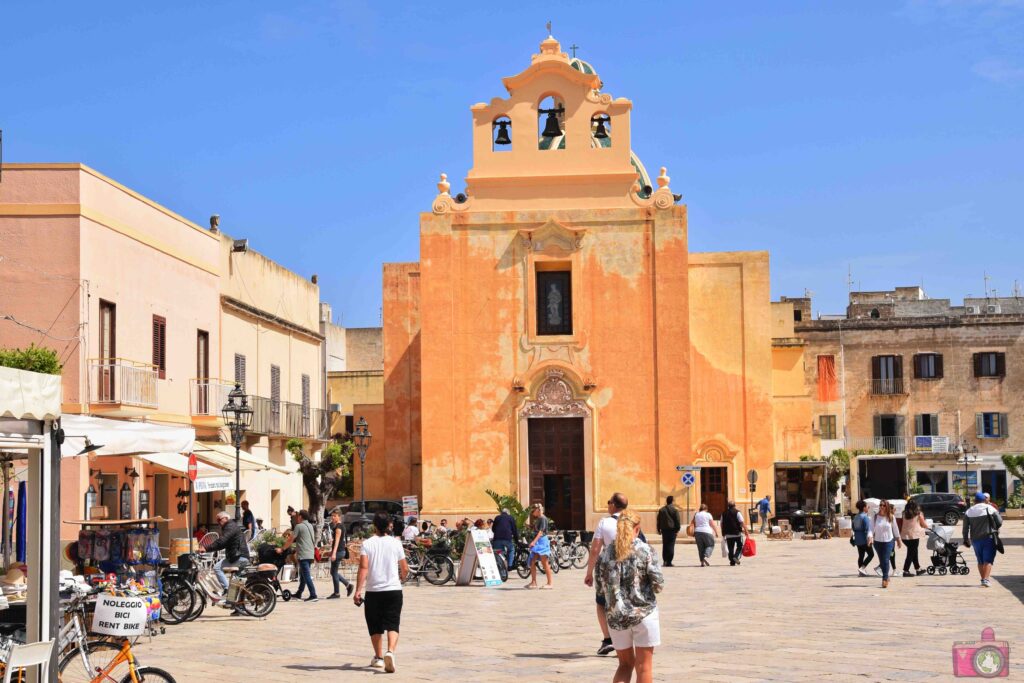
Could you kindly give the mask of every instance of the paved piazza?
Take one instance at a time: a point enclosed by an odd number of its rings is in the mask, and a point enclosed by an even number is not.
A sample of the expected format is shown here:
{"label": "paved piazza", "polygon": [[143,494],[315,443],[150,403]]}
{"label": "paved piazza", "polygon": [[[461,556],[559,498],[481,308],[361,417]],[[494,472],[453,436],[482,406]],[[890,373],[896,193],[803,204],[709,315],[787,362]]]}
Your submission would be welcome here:
{"label": "paved piazza", "polygon": [[[1012,520],[1004,527],[1007,555],[998,556],[992,589],[980,589],[970,550],[971,575],[898,578],[883,592],[878,578],[860,578],[854,572],[855,552],[846,539],[823,541],[759,542],[759,555],[734,569],[726,565],[717,550],[711,568],[696,567],[694,545],[679,545],[676,559],[686,564],[666,570],[666,588],[659,598],[663,643],[655,655],[655,681],[951,681],[951,647],[954,641],[976,640],[985,626],[994,626],[997,639],[1010,641],[1011,681],[1024,675],[1024,523]],[[396,681],[610,681],[615,659],[593,654],[599,641],[591,591],[582,584],[583,571],[571,570],[557,574],[555,591],[525,591],[517,576],[500,589],[421,586],[407,587]],[[365,668],[372,657],[361,611],[349,601],[321,601],[317,604],[281,603],[266,621],[228,617],[213,609],[194,623],[175,627],[138,650],[144,662],[168,669],[180,681],[349,681],[388,675]],[[317,583],[321,596],[329,594],[329,581]]]}

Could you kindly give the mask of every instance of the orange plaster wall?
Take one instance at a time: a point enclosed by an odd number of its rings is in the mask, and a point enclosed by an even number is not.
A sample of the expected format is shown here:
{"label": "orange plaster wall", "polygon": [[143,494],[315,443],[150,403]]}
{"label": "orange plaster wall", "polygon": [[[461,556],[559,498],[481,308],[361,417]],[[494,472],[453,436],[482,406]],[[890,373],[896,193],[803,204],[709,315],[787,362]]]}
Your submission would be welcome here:
{"label": "orange plaster wall", "polygon": [[[713,465],[720,461],[728,467],[729,492],[738,501],[750,500],[745,477],[749,469],[756,469],[762,482],[771,481],[774,458],[773,434],[766,426],[772,424],[772,390],[771,321],[768,256],[765,251],[690,254],[690,302],[692,382],[691,411],[693,423],[693,439],[690,457],[699,461],[710,453]],[[694,490],[699,494],[699,481]]]}
{"label": "orange plaster wall", "polygon": [[[394,263],[384,265],[383,274],[384,323],[383,336],[384,366],[384,405],[387,411],[382,411],[380,429],[371,433],[384,435],[383,451],[379,443],[374,446],[378,453],[385,453],[389,467],[395,473],[388,479],[403,495],[420,494],[420,342],[420,276],[418,263]],[[359,415],[358,406],[354,408],[354,415]]]}

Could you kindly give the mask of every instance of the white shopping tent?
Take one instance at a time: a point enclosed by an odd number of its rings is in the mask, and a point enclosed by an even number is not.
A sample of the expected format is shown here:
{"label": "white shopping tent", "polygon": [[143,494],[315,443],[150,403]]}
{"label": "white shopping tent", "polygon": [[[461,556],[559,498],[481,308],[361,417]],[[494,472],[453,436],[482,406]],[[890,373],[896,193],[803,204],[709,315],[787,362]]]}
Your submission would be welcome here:
{"label": "white shopping tent", "polygon": [[192,452],[195,442],[195,430],[190,427],[180,427],[79,415],[63,415],[62,426],[66,435],[62,450],[62,457],[73,457],[80,454],[88,445],[103,445],[93,453],[98,456],[111,455],[137,455],[153,453],[164,453],[179,454]]}
{"label": "white shopping tent", "polygon": [[[26,534],[27,538],[28,595],[26,614],[26,642],[45,641],[56,637],[60,626],[58,586],[59,556],[59,488],[60,478],[59,429],[56,424],[60,417],[61,395],[61,377],[0,367],[0,453],[28,461]],[[55,680],[55,667],[52,661],[50,678]]]}
{"label": "white shopping tent", "polygon": [[[235,449],[232,445],[214,442],[196,442],[194,452],[198,458],[218,467],[232,471],[235,469],[236,454]],[[287,468],[260,458],[244,450],[240,450],[238,459],[241,471],[253,471],[268,470],[288,474],[293,472]]]}

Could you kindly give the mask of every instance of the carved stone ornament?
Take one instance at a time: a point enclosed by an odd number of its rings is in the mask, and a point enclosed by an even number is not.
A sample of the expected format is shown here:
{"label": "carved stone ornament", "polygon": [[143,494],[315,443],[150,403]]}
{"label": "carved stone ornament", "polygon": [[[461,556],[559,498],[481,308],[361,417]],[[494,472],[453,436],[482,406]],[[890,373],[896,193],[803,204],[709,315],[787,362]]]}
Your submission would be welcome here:
{"label": "carved stone ornament", "polygon": [[464,201],[458,202],[449,194],[450,184],[445,173],[441,173],[439,182],[437,184],[438,194],[432,204],[432,212],[439,215],[450,212],[460,212],[468,209],[472,199],[471,197],[466,197]]}
{"label": "carved stone ornament", "polygon": [[534,399],[527,401],[520,415],[520,419],[554,417],[586,417],[590,412],[584,401],[575,398],[571,386],[564,378],[564,372],[557,369],[548,370],[548,376],[538,389]]}
{"label": "carved stone ornament", "polygon": [[547,252],[555,255],[573,253],[581,248],[587,231],[583,228],[571,228],[564,226],[552,218],[536,229],[519,231],[523,246],[528,250],[539,253]]}
{"label": "carved stone ornament", "polygon": [[667,209],[672,207],[681,196],[677,197],[673,194],[669,186],[670,180],[665,167],[661,167],[659,176],[655,179],[659,188],[653,192],[649,198],[641,198],[638,193],[642,190],[639,180],[635,183],[630,193],[630,197],[636,205],[644,207],[654,207],[658,209]]}

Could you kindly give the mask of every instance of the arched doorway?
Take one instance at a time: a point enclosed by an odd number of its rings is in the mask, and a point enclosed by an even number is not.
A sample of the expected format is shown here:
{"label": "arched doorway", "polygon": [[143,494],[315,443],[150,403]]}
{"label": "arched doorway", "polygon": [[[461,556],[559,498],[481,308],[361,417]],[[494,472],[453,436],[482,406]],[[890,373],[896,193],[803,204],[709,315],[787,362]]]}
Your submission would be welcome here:
{"label": "arched doorway", "polygon": [[519,413],[520,431],[520,490],[526,494],[526,503],[542,502],[548,515],[560,529],[585,529],[587,525],[587,513],[590,495],[588,483],[591,475],[590,444],[591,409],[582,398],[578,398],[565,372],[559,368],[549,368],[533,396],[524,402]]}
{"label": "arched doorway", "polygon": [[708,505],[708,510],[714,518],[720,519],[726,508],[727,503],[731,495],[732,478],[734,474],[734,457],[739,450],[727,444],[717,440],[703,442],[697,449],[698,457],[694,464],[700,466],[700,502]]}

